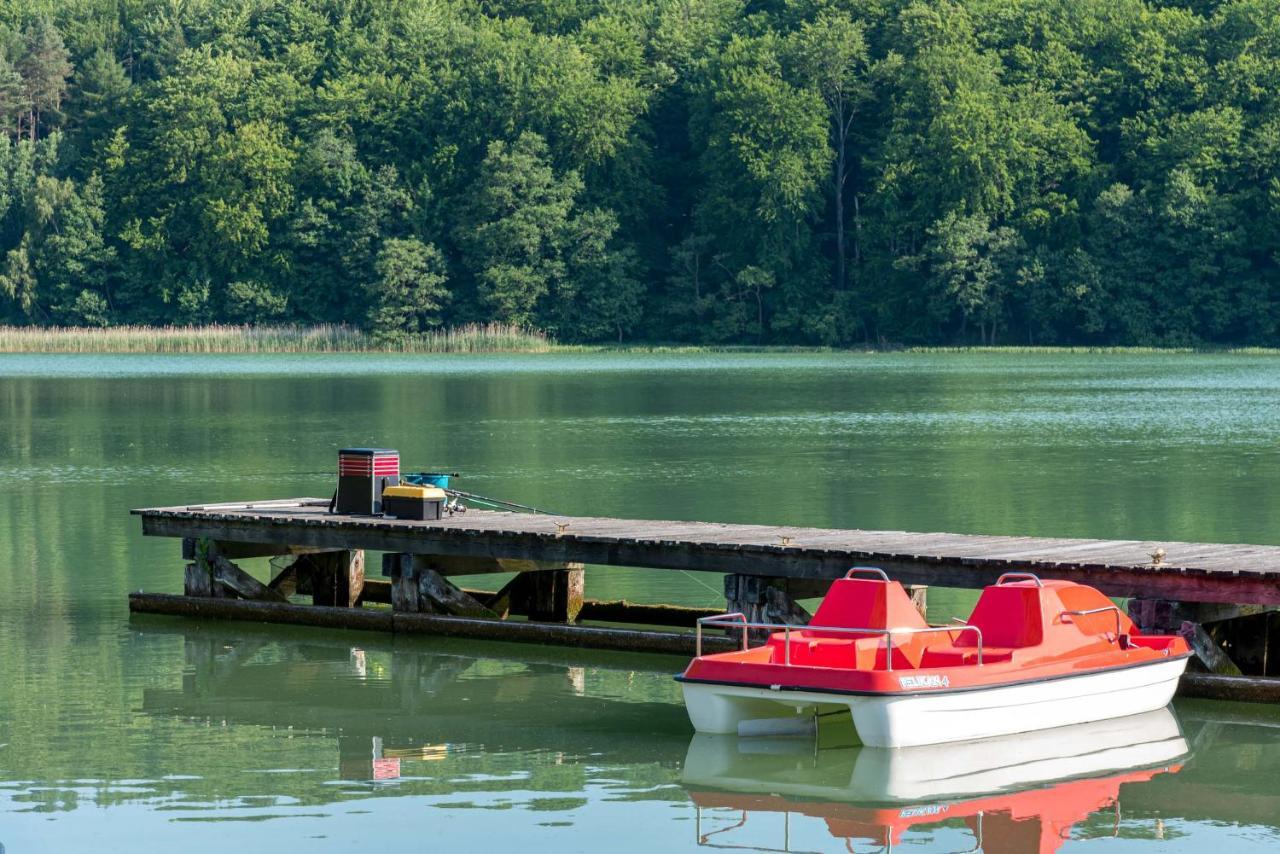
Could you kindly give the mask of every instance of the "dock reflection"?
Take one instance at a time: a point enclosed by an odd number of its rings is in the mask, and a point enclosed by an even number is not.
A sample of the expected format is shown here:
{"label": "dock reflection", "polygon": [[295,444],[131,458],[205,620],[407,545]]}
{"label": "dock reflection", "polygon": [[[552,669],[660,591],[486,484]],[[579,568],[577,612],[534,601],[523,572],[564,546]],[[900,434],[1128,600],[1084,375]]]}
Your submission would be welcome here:
{"label": "dock reflection", "polygon": [[572,765],[581,756],[608,756],[610,763],[666,763],[674,773],[687,740],[688,724],[669,674],[673,667],[663,658],[470,642],[403,643],[359,635],[335,638],[277,628],[218,627],[177,629],[165,623],[147,625],[147,632],[171,632],[182,635],[185,665],[180,688],[146,688],[141,710],[150,716],[183,718],[199,723],[257,727],[337,741],[339,780],[369,782],[438,775],[433,766],[464,755],[470,769],[491,755],[527,755],[529,764]]}
{"label": "dock reflection", "polygon": [[[858,845],[890,850],[904,842],[906,835],[945,827],[966,829],[973,851],[1054,853],[1070,836],[1075,826],[1103,812],[1112,816],[1110,834],[1119,835],[1122,822],[1121,788],[1179,772],[1192,751],[1173,712],[1167,709],[1133,717],[976,742],[901,749],[831,747],[810,739],[745,740],[730,736],[696,735],[690,743],[682,780],[697,809],[697,844],[713,848],[761,848],[763,840],[749,828],[753,819],[770,813],[783,816],[782,837],[771,850],[791,851],[791,817],[803,816],[824,822],[828,833],[851,851]],[[1090,827],[1090,836],[1108,834],[1104,824]]]}

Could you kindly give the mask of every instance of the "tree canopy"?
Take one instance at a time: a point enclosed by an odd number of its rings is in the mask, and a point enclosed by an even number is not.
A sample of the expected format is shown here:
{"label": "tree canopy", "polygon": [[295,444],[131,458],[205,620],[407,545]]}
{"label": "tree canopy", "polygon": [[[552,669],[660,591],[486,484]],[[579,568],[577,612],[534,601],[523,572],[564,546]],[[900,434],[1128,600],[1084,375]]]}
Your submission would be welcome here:
{"label": "tree canopy", "polygon": [[565,341],[627,340],[848,345],[871,343],[1280,344],[1280,12],[1270,0],[468,0],[11,0],[0,4],[0,323],[40,324],[352,322],[388,339],[445,324],[498,320],[538,327]]}

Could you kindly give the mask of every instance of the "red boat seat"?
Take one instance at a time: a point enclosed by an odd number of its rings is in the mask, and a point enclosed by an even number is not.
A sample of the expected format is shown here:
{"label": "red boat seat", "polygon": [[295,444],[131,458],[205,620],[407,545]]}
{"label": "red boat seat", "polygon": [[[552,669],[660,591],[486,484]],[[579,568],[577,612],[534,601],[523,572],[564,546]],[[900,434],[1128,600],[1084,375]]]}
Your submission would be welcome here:
{"label": "red boat seat", "polygon": [[[827,637],[804,637],[801,632],[792,632],[790,663],[799,666],[868,669],[885,669],[885,642],[883,636],[870,636],[857,639],[838,639]],[[901,640],[894,638],[893,667],[897,669],[912,669],[919,666],[920,643],[907,637]],[[784,634],[775,633],[768,642],[772,649],[771,662],[777,664],[787,661]]]}
{"label": "red boat seat", "polygon": [[[1038,585],[1033,581],[990,586],[985,588],[968,622],[982,632],[984,664],[1011,660],[1027,665],[1078,655],[1087,650],[1104,651],[1121,639],[1116,636],[1116,613],[1110,600],[1092,588],[1065,581],[1051,580]],[[957,632],[947,640],[934,643],[921,657],[921,667],[944,667],[976,664],[977,633]],[[1124,643],[1131,643],[1132,621],[1120,614],[1120,628]],[[1089,615],[1064,615],[1064,611],[1092,610],[1096,608],[1112,609]]]}
{"label": "red boat seat", "polygon": [[[927,624],[899,582],[860,578],[845,578],[834,582],[811,620],[811,625],[838,628],[926,628]],[[820,628],[796,630],[791,633],[791,664],[828,667],[884,668],[884,636],[873,634],[862,636],[841,632],[824,631]],[[918,666],[921,654],[929,636],[904,633],[893,638],[893,667],[912,668]],[[775,648],[774,660],[781,663],[785,655],[785,635],[775,632],[769,643]]]}
{"label": "red boat seat", "polygon": [[[901,585],[895,581],[886,582],[878,579],[856,578],[835,580],[811,620],[811,625],[850,628],[925,628],[927,624]],[[846,634],[806,630],[804,634],[810,637],[850,637]]]}
{"label": "red boat seat", "polygon": [[[1038,645],[1044,641],[1044,617],[1041,593],[1043,589],[1034,582],[1020,582],[1009,584],[988,586],[983,591],[967,623],[981,630],[984,649],[1006,648],[1015,649]],[[978,643],[977,635],[971,631],[957,634],[954,647],[976,647]]]}
{"label": "red boat seat", "polygon": [[[977,655],[976,646],[962,649],[956,646],[934,646],[927,648],[923,651],[919,667],[923,669],[938,667],[973,665],[977,664]],[[983,646],[983,663],[1007,662],[1013,659],[1014,649]]]}

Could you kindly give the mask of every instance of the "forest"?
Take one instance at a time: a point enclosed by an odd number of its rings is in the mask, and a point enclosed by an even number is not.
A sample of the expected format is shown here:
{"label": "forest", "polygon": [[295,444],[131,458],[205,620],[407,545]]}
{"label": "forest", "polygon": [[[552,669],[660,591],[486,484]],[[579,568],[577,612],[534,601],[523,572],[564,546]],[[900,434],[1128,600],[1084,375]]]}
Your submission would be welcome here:
{"label": "forest", "polygon": [[42,326],[144,324],[352,324],[386,340],[459,324],[499,322],[539,330],[564,343],[625,341],[850,346],[953,344],[1216,346],[1280,344],[1280,4],[1272,0],[229,0],[0,0],[0,323]]}

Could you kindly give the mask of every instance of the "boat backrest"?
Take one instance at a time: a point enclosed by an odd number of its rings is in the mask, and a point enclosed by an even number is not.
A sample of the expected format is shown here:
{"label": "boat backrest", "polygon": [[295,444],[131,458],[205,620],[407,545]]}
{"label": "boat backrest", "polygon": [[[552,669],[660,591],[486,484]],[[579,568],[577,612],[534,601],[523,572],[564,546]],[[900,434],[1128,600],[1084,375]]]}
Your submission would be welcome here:
{"label": "boat backrest", "polygon": [[[1062,584],[1056,591],[1065,611],[1084,611],[1114,607],[1114,603],[1100,591],[1088,586],[1076,584]],[[1087,635],[1097,635],[1115,631],[1117,620],[1115,613],[1105,612],[1094,614],[1069,616],[1063,621],[1073,626],[1081,633]],[[1132,635],[1137,633],[1134,623],[1128,616],[1121,612],[1119,616],[1120,633]]]}
{"label": "boat backrest", "polygon": [[[984,646],[1019,648],[1040,644],[1044,638],[1044,613],[1042,595],[1045,589],[1032,582],[988,586],[983,591],[967,623],[976,626],[981,632]],[[962,632],[956,639],[955,646],[976,646],[976,634]]]}
{"label": "boat backrest", "polygon": [[834,582],[811,620],[811,625],[856,628],[924,628],[927,624],[899,582],[862,578],[845,578]]}

